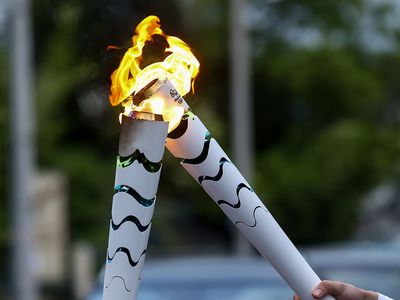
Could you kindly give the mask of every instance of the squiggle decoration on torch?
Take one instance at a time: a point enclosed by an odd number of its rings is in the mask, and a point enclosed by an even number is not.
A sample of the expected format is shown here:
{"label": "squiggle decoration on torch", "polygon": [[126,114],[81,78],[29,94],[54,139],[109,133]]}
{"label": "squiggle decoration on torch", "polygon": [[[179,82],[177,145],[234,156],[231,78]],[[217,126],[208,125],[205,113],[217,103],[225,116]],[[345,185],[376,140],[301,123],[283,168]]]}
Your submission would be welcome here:
{"label": "squiggle decoration on torch", "polygon": [[112,221],[112,228],[114,231],[119,229],[124,223],[129,222],[134,223],[140,232],[143,232],[149,228],[150,224],[150,223],[146,225],[142,225],[137,217],[136,217],[132,215],[128,215],[130,216],[126,216],[119,224],[115,224],[113,220]]}
{"label": "squiggle decoration on torch", "polygon": [[198,180],[200,184],[205,180],[219,181],[221,178],[223,174],[223,165],[226,163],[230,163],[230,162],[227,158],[223,157],[221,157],[219,164],[220,162],[219,170],[217,174],[218,175],[212,176],[200,176],[198,179]]}
{"label": "squiggle decoration on torch", "polygon": [[237,187],[236,192],[236,196],[237,194],[238,201],[236,204],[232,204],[224,200],[218,200],[217,203],[218,205],[222,205],[224,204],[236,209],[240,208],[241,204],[240,198],[239,196],[240,190],[244,188],[248,189],[248,190],[253,192],[253,190],[248,186],[244,183],[240,183]]}
{"label": "squiggle decoration on torch", "polygon": [[117,166],[120,167],[124,168],[130,166],[133,162],[137,160],[139,163],[143,165],[145,169],[149,172],[154,173],[160,170],[161,166],[161,162],[153,162],[147,159],[145,155],[137,149],[134,153],[128,156],[118,156],[117,159]]}
{"label": "squiggle decoration on torch", "polygon": [[[195,166],[199,165],[208,160],[209,153],[213,153],[214,149],[212,147],[211,141],[213,139],[208,131],[205,134],[205,138],[202,151],[197,157],[189,159],[185,157],[182,161],[183,164],[189,164]],[[205,181],[211,181],[218,182],[222,180],[224,176],[224,168],[225,163],[232,163],[225,157],[221,157],[219,160],[219,168],[218,172],[215,176],[207,175],[202,175],[198,177],[198,181],[202,186]],[[220,206],[226,205],[234,209],[239,210],[241,207],[241,201],[239,193],[244,188],[253,193],[255,191],[243,181],[236,186],[236,190],[237,202],[233,204],[230,202],[223,199],[214,201]],[[258,205],[253,209],[253,213],[254,225],[250,225],[245,222],[232,219],[232,220],[236,225],[241,224],[247,225],[247,226],[252,228],[257,225],[257,219],[255,215],[256,211],[261,208],[263,211],[268,212],[266,208]],[[185,125],[186,130],[188,125]],[[194,116],[192,112],[189,113]],[[218,145],[217,143],[212,145]],[[180,127],[178,126],[176,130]],[[174,134],[174,131],[171,133]]]}
{"label": "squiggle decoration on torch", "polygon": [[105,287],[106,288],[108,289],[113,281],[115,280],[113,279],[121,279],[123,283],[124,287],[127,292],[131,292],[132,290],[133,289],[128,289],[126,285],[125,280],[123,277],[119,276],[113,276],[109,282],[109,283],[106,284]]}
{"label": "squiggle decoration on torch", "polygon": [[267,211],[264,207],[260,206],[257,206],[253,211],[254,224],[252,225],[248,224],[244,222],[239,221],[235,222],[236,225],[241,224],[245,225],[249,227],[254,228],[257,224],[256,211],[259,209],[268,213],[268,209]]}
{"label": "squiggle decoration on torch", "polygon": [[206,140],[204,143],[203,149],[201,153],[198,157],[191,159],[185,159],[181,162],[188,164],[196,165],[201,163],[207,158],[209,150],[210,144],[210,140]]}
{"label": "squiggle decoration on torch", "polygon": [[168,138],[171,139],[176,139],[182,136],[186,131],[188,127],[188,123],[187,114],[185,114],[182,118],[178,126],[172,131],[168,134]]}
{"label": "squiggle decoration on torch", "polygon": [[151,206],[154,202],[155,201],[155,197],[151,198],[152,199],[147,199],[141,196],[136,190],[131,187],[127,185],[119,185],[114,188],[116,189],[113,189],[117,192],[115,193],[124,192],[128,194],[134,198],[142,205],[146,207],[147,207]]}
{"label": "squiggle decoration on torch", "polygon": [[110,257],[108,252],[107,257],[107,259],[109,263],[113,260],[117,253],[121,252],[125,254],[126,254],[127,257],[130,265],[133,267],[136,267],[140,260],[146,252],[146,249],[144,250],[140,256],[137,261],[134,261],[131,256],[130,253],[129,249],[128,249],[124,247],[119,247],[111,257]]}

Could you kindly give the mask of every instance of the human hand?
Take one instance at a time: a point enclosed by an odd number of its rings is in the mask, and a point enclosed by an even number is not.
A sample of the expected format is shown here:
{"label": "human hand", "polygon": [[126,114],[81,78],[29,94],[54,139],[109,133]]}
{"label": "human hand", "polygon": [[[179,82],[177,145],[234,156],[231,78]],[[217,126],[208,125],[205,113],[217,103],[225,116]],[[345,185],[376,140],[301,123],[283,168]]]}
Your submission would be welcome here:
{"label": "human hand", "polygon": [[[312,292],[312,296],[317,299],[321,299],[325,296],[330,295],[334,296],[336,300],[378,300],[378,293],[370,291],[363,290],[352,285],[336,281],[332,281],[324,280],[315,287]],[[299,296],[295,295],[293,299],[296,300],[301,300]]]}

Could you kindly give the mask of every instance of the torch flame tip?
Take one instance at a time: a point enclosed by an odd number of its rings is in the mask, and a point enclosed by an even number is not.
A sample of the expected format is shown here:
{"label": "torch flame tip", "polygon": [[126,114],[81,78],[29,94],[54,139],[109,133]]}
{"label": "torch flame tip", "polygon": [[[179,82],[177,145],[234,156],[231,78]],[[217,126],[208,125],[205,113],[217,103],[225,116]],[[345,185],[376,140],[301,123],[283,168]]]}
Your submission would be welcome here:
{"label": "torch flame tip", "polygon": [[[132,111],[143,111],[161,114],[170,122],[170,130],[177,126],[184,110],[183,108],[172,107],[161,103],[164,99],[154,99],[149,96],[161,86],[169,80],[179,94],[183,96],[190,91],[194,91],[194,80],[199,72],[199,62],[193,54],[189,46],[183,41],[177,37],[167,35],[162,31],[159,17],[153,15],[149,15],[138,24],[135,30],[135,34],[132,38],[133,45],[126,52],[121,61],[119,67],[111,74],[111,86],[109,98],[110,102],[114,106],[121,104],[125,107],[125,114],[129,114]],[[160,35],[164,37],[168,46],[164,49],[164,53],[168,54],[163,61],[156,62],[141,68],[140,63],[143,57],[143,49],[148,41],[152,41],[154,35]],[[171,119],[178,120],[176,124],[172,125]]]}

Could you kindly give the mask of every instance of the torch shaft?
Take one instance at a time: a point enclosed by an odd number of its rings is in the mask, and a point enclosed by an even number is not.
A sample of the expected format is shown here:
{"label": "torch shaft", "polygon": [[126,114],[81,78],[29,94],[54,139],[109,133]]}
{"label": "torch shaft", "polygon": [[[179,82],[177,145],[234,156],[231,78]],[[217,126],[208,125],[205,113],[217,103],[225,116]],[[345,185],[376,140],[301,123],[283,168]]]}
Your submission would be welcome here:
{"label": "torch shaft", "polygon": [[210,135],[208,131],[196,115],[189,113],[177,129],[180,134],[171,134],[167,142],[166,147],[175,157],[184,158],[181,164],[192,177],[196,179],[203,188],[244,235],[271,264],[294,291],[304,300],[313,300],[311,293],[312,289],[320,282],[319,278],[284,232],[268,210],[217,142]]}
{"label": "torch shaft", "polygon": [[136,299],[147,246],[161,169],[161,161],[164,150],[168,127],[168,123],[159,121],[141,120],[123,117],[119,145],[119,153],[116,170],[116,175],[112,208],[112,218],[110,222],[109,236],[103,293],[103,300],[132,300]]}

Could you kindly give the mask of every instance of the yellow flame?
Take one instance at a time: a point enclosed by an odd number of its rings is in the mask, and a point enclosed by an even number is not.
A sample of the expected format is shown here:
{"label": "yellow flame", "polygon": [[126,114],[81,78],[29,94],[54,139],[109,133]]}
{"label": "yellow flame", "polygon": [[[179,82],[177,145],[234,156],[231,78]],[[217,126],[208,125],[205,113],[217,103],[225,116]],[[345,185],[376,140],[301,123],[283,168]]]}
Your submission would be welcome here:
{"label": "yellow flame", "polygon": [[[111,93],[109,99],[113,106],[121,104],[125,107],[125,114],[129,114],[131,110],[149,112],[162,114],[165,120],[169,121],[169,131],[173,130],[179,123],[184,112],[183,108],[177,107],[167,107],[162,99],[146,99],[138,106],[133,105],[131,98],[134,95],[150,82],[155,79],[160,78],[168,78],[182,96],[188,93],[193,87],[194,80],[199,71],[199,63],[188,45],[180,39],[176,37],[166,35],[160,27],[160,19],[156,16],[148,16],[135,28],[136,35],[133,36],[133,46],[129,48],[123,57],[118,68],[111,74]],[[143,51],[146,42],[152,41],[153,35],[161,35],[166,39],[168,46],[164,52],[170,54],[162,61],[151,64],[142,69],[140,67],[140,63],[142,59]]]}

